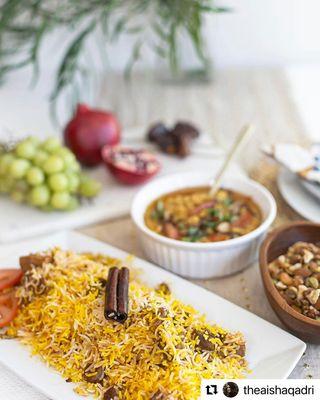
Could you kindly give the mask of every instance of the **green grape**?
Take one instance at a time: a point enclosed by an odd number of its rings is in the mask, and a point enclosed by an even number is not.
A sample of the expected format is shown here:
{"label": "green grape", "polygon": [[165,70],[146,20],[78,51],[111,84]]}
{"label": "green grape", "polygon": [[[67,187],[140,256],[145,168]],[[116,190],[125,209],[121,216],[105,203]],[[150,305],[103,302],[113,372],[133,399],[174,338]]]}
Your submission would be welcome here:
{"label": "green grape", "polygon": [[10,165],[9,172],[10,176],[17,179],[23,178],[26,174],[30,166],[30,162],[24,159],[14,159]]}
{"label": "green grape", "polygon": [[56,137],[49,137],[49,138],[45,140],[42,144],[42,149],[50,153],[54,153],[59,147],[60,149],[61,144],[60,140]]}
{"label": "green grape", "polygon": [[43,166],[44,171],[48,174],[51,174],[59,172],[63,170],[64,168],[64,163],[61,157],[54,155],[50,155],[44,163]]}
{"label": "green grape", "polygon": [[62,192],[68,189],[69,183],[68,179],[66,175],[62,173],[51,174],[48,180],[49,187],[55,192]]}
{"label": "green grape", "polygon": [[29,186],[26,180],[22,179],[18,180],[13,180],[12,190],[15,191],[24,192],[22,193],[27,193],[29,189]]}
{"label": "green grape", "polygon": [[76,159],[75,156],[69,149],[65,147],[61,147],[54,153],[59,156],[63,159],[66,168],[67,168],[71,165],[72,167],[75,161],[76,163]]}
{"label": "green grape", "polygon": [[25,201],[26,197],[25,193],[24,193],[20,191],[13,191],[12,193],[11,191],[10,198],[17,203],[23,203]]}
{"label": "green grape", "polygon": [[0,178],[0,193],[6,193],[6,185],[5,181],[1,176]]}
{"label": "green grape", "polygon": [[42,211],[49,212],[50,212],[54,211],[54,209],[50,204],[46,204],[46,205],[40,207]]}
{"label": "green grape", "polygon": [[12,190],[14,183],[14,179],[9,176],[10,177],[2,177],[0,180],[0,193],[10,193],[11,189]]}
{"label": "green grape", "polygon": [[9,175],[5,177],[3,177],[4,186],[5,190],[5,193],[10,193],[14,188],[17,181],[12,177]]}
{"label": "green grape", "polygon": [[14,159],[14,155],[11,153],[4,153],[0,158],[0,175],[5,175],[9,172],[10,166],[10,165]]}
{"label": "green grape", "polygon": [[48,153],[43,150],[39,149],[36,153],[33,159],[33,164],[38,167],[42,167],[44,163],[48,158]]}
{"label": "green grape", "polygon": [[76,193],[79,187],[80,181],[79,175],[76,173],[67,171],[66,174],[68,181],[68,188],[71,193]]}
{"label": "green grape", "polygon": [[39,146],[40,142],[40,138],[37,136],[31,136],[27,137],[26,141],[28,141],[32,143],[35,147]]}
{"label": "green grape", "polygon": [[94,197],[99,193],[101,189],[101,185],[100,182],[94,180],[89,178],[84,178],[86,179],[83,179],[80,185],[80,194],[85,197]]}
{"label": "green grape", "polygon": [[50,197],[50,192],[47,186],[45,185],[41,185],[37,186],[32,189],[31,190],[29,194],[29,202],[34,206],[40,207],[44,206],[49,203]]}
{"label": "green grape", "polygon": [[34,145],[31,141],[27,140],[25,140],[17,144],[15,150],[15,154],[16,152],[17,156],[23,159],[28,159],[28,160],[33,158],[36,152],[36,149]]}
{"label": "green grape", "polygon": [[26,179],[28,183],[32,186],[36,186],[41,184],[44,182],[45,178],[43,171],[38,167],[31,167],[28,171],[26,175]]}
{"label": "green grape", "polygon": [[74,172],[80,172],[81,168],[80,169],[80,165],[76,160],[76,158],[73,162],[68,164],[68,170]]}
{"label": "green grape", "polygon": [[72,196],[71,195],[69,203],[66,209],[68,211],[72,211],[78,208],[79,206],[79,201],[76,197]]}
{"label": "green grape", "polygon": [[68,192],[56,192],[58,193],[53,193],[50,204],[55,209],[61,210],[65,210],[68,208],[70,201],[71,196],[70,195]]}

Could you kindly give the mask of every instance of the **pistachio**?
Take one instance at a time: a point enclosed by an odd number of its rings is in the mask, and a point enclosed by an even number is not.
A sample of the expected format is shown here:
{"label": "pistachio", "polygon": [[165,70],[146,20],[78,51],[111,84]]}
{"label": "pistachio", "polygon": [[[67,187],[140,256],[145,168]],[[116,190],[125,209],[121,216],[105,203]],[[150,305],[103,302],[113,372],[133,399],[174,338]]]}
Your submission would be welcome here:
{"label": "pistachio", "polygon": [[296,287],[292,286],[291,286],[286,290],[286,294],[289,298],[294,299],[297,297],[298,291]]}
{"label": "pistachio", "polygon": [[314,289],[318,289],[319,285],[319,283],[318,279],[313,276],[312,276],[308,278],[307,277],[306,284],[308,286],[310,286],[314,288]]}
{"label": "pistachio", "polygon": [[320,294],[320,290],[318,289],[314,289],[313,291],[312,289],[310,293],[306,295],[306,297],[312,305],[316,304],[319,298]]}
{"label": "pistachio", "polygon": [[319,312],[320,310],[320,296],[318,300],[314,305],[314,306]]}

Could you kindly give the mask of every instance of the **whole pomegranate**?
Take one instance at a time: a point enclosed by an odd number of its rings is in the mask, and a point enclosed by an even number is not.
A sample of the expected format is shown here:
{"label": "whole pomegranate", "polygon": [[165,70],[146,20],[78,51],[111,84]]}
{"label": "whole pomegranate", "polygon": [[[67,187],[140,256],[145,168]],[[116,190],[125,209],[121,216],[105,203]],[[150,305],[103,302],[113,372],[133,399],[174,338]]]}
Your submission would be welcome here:
{"label": "whole pomegranate", "polygon": [[112,113],[101,110],[89,108],[86,104],[78,104],[76,111],[72,119],[67,124],[64,131],[64,137],[66,145],[70,148],[77,158],[80,163],[86,166],[95,166],[102,163],[101,150],[104,145],[108,145],[112,146],[118,144],[120,140],[120,126],[118,121]]}

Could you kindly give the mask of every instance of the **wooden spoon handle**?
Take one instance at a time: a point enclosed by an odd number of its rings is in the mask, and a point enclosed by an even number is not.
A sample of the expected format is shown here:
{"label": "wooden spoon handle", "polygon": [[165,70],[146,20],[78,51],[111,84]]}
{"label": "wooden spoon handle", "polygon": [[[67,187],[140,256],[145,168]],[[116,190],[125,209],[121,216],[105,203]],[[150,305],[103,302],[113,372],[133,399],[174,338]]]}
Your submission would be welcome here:
{"label": "wooden spoon handle", "polygon": [[223,164],[217,173],[214,180],[209,193],[211,197],[214,197],[221,184],[224,175],[231,162],[234,158],[237,152],[246,139],[251,135],[254,129],[253,125],[249,124],[243,127],[239,133]]}

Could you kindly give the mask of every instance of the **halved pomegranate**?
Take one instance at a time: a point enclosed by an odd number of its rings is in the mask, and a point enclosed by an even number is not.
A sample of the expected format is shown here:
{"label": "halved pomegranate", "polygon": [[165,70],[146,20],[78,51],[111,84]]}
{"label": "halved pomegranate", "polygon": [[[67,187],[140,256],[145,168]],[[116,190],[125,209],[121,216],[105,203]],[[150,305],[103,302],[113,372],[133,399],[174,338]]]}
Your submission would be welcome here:
{"label": "halved pomegranate", "polygon": [[122,146],[105,146],[102,150],[102,157],[106,166],[114,177],[119,181],[125,184],[130,185],[142,184],[150,179],[160,171],[160,163],[153,154],[143,149],[134,149]]}

